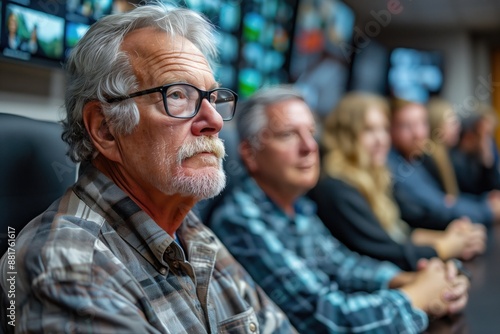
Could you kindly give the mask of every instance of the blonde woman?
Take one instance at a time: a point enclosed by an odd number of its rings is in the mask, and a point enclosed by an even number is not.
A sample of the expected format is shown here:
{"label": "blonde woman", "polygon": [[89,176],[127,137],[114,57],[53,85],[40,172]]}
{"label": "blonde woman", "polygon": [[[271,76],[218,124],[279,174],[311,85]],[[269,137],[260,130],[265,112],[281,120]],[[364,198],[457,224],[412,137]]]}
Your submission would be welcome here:
{"label": "blonde woman", "polygon": [[429,145],[427,145],[425,158],[422,161],[429,172],[438,183],[446,194],[449,202],[453,202],[459,193],[459,189],[454,168],[450,157],[449,150],[457,144],[459,140],[460,126],[460,121],[453,108],[452,104],[441,98],[434,97],[428,102],[427,107],[429,117],[430,137]]}
{"label": "blonde woman", "polygon": [[325,154],[323,160],[323,176],[318,184],[308,195],[318,204],[318,214],[333,235],[353,250],[383,260],[389,260],[405,270],[416,270],[418,259],[438,256],[444,260],[456,257],[466,260],[484,251],[485,245],[485,231],[483,226],[470,223],[468,219],[454,220],[445,231],[434,231],[419,229],[412,232],[407,224],[401,221],[398,208],[392,198],[390,173],[386,167],[386,160],[390,147],[389,122],[388,117],[389,107],[385,99],[378,96],[364,93],[350,93],[341,100],[337,107],[326,119],[322,141]]}

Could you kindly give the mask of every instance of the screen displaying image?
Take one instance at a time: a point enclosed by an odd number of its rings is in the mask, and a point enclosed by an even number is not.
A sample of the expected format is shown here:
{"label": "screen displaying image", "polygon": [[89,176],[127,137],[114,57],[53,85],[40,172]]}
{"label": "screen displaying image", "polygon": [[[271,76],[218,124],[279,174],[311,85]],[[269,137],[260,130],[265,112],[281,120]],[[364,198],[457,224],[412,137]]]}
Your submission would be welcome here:
{"label": "screen displaying image", "polygon": [[349,78],[350,60],[345,58],[342,48],[351,43],[355,17],[353,11],[343,3],[337,0],[330,1],[310,0],[302,0],[299,4],[290,62],[290,77],[304,92],[309,104],[320,117],[326,116],[336,104],[342,95],[346,92]]}
{"label": "screen displaying image", "polygon": [[390,66],[388,76],[388,80],[390,92],[394,97],[424,103],[428,100],[431,94],[439,92],[443,84],[443,74],[442,65],[443,61],[441,53],[434,51],[428,51],[405,48],[396,48],[391,52],[390,59]]}
{"label": "screen displaying image", "polygon": [[91,23],[91,21],[95,21],[106,15],[111,14],[113,7],[112,0],[68,0],[66,4],[67,16],[67,20],[85,23]]}
{"label": "screen displaying image", "polygon": [[66,44],[65,57],[66,59],[69,55],[69,54],[73,47],[75,47],[77,43],[84,35],[90,27],[89,25],[81,23],[69,22],[67,22],[66,29]]}
{"label": "screen displaying image", "polygon": [[337,58],[340,62],[349,63],[351,59],[346,59],[344,50],[351,42],[355,20],[354,12],[345,4],[337,0],[331,1],[309,0],[302,0],[299,5],[297,16],[290,72],[291,72],[292,78],[296,78],[313,66],[324,57]]}
{"label": "screen displaying image", "polygon": [[107,14],[129,11],[139,4],[139,0],[79,0],[57,1],[13,0],[0,0],[0,56],[45,66],[58,67],[66,60],[71,50],[83,36],[92,24]]}
{"label": "screen displaying image", "polygon": [[64,46],[64,18],[14,4],[9,4],[6,6],[5,21],[5,29],[3,35],[4,46],[3,55],[7,57],[15,58],[25,60],[29,60],[33,57],[55,60],[61,60],[63,56]]}
{"label": "screen displaying image", "polygon": [[288,0],[271,0],[269,1],[252,1],[244,2],[242,24],[242,42],[238,78],[238,90],[243,99],[247,97],[261,87],[290,81],[288,72],[291,40],[291,34],[295,17],[296,1]]}

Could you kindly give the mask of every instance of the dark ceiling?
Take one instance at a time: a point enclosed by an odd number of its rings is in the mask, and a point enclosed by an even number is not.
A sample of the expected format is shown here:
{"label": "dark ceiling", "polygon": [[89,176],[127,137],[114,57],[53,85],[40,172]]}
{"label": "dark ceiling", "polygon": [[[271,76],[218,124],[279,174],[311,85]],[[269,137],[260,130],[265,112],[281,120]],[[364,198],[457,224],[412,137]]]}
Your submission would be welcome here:
{"label": "dark ceiling", "polygon": [[375,13],[385,10],[392,6],[394,12],[399,12],[396,14],[392,14],[390,18],[390,24],[385,28],[390,29],[412,28],[420,27],[423,29],[459,29],[471,31],[484,32],[500,31],[500,0],[344,0],[344,2],[354,9],[357,15],[359,22],[367,22],[375,19]]}

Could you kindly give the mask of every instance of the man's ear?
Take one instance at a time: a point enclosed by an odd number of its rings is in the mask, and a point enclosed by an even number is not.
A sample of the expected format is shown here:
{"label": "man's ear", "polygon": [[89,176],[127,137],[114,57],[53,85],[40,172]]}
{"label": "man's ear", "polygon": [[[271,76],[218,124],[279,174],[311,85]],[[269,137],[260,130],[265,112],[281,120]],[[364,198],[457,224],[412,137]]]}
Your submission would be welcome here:
{"label": "man's ear", "polygon": [[118,144],[106,120],[102,111],[102,107],[100,101],[90,101],[83,107],[83,120],[85,127],[94,146],[99,152],[101,154],[108,159],[114,161],[120,161],[119,151],[117,146]]}
{"label": "man's ear", "polygon": [[255,148],[247,141],[242,141],[239,146],[239,152],[242,160],[244,164],[247,168],[248,170],[251,174],[255,172],[258,168],[258,165],[256,161],[256,148]]}

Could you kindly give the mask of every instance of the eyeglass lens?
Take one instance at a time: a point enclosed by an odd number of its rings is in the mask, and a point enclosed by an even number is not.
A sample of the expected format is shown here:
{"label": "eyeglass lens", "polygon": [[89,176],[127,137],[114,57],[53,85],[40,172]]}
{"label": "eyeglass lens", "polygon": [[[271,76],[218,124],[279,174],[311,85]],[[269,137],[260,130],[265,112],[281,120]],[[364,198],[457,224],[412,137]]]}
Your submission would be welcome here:
{"label": "eyeglass lens", "polygon": [[[166,107],[169,114],[175,117],[191,117],[196,113],[201,103],[201,93],[196,89],[188,85],[179,84],[168,87],[165,96]],[[232,118],[235,104],[235,99],[234,95],[230,90],[223,89],[213,91],[210,95],[210,102],[212,105],[221,116],[223,120],[228,120]]]}

